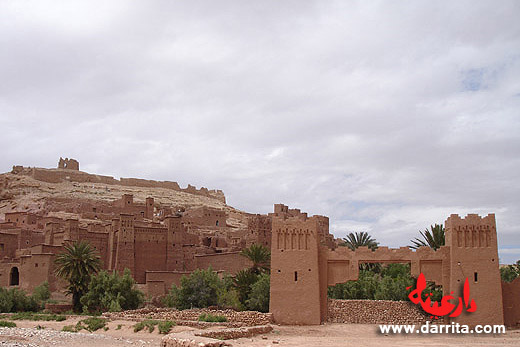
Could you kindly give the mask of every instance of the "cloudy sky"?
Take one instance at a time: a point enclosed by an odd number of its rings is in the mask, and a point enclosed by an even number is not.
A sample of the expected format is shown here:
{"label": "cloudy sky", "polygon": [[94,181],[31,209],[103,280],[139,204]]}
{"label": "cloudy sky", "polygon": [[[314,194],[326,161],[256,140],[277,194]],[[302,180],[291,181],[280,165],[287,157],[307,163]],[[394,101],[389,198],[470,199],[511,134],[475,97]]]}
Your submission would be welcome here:
{"label": "cloudy sky", "polygon": [[520,2],[516,1],[88,1],[78,2],[0,1],[0,172],[10,171],[13,164],[54,168],[60,156],[78,158],[83,171],[122,177],[139,177],[223,189],[231,206],[253,213],[269,213],[276,202],[331,217],[331,231],[339,238],[351,231],[369,231],[382,245],[404,246],[432,223],[443,223],[451,213],[496,213],[501,263],[520,260]]}

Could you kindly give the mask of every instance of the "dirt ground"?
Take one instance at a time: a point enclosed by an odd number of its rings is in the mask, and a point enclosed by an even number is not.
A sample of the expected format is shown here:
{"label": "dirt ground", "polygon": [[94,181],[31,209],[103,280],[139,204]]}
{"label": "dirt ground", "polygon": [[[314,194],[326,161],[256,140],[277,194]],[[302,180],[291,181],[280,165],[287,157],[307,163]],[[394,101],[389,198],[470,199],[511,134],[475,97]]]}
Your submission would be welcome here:
{"label": "dirt ground", "polygon": [[[520,330],[508,330],[505,334],[497,335],[414,335],[383,335],[378,332],[378,325],[348,324],[338,324],[334,323],[317,326],[274,326],[273,332],[251,338],[244,338],[227,341],[234,346],[330,346],[354,346],[358,347],[369,346],[490,346],[520,346]],[[92,347],[107,346],[111,347],[130,346],[159,346],[161,339],[164,335],[159,334],[156,328],[154,332],[141,331],[136,333],[133,330],[134,321],[115,320],[108,323],[109,330],[105,331],[99,330],[94,333],[64,333],[60,331],[63,326],[77,323],[78,318],[70,318],[63,322],[16,321],[17,328],[0,328],[0,346],[46,346],[71,347],[83,346]],[[194,329],[189,327],[179,326],[173,328],[172,333]],[[46,328],[42,329],[35,329],[39,325]],[[121,325],[120,329],[116,328]]]}

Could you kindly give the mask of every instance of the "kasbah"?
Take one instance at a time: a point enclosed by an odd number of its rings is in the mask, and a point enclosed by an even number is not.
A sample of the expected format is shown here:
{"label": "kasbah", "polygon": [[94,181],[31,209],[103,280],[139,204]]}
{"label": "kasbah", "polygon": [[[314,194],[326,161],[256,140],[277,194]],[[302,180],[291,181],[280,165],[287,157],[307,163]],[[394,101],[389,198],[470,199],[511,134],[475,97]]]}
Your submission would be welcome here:
{"label": "kasbah", "polygon": [[[363,246],[353,251],[345,247],[338,247],[338,242],[329,232],[329,219],[325,216],[311,216],[281,204],[274,204],[274,212],[266,215],[244,213],[227,205],[223,191],[192,187],[182,188],[175,182],[101,176],[80,171],[78,160],[60,158],[57,169],[14,166],[12,172],[0,175],[0,202],[13,198],[11,190],[37,186],[43,196],[27,205],[0,203],[0,249],[2,260],[0,264],[0,286],[17,287],[30,292],[43,281],[48,281],[51,291],[63,290],[65,283],[54,276],[54,259],[67,243],[82,240],[87,241],[99,252],[104,269],[120,271],[128,268],[141,289],[149,296],[164,295],[174,282],[178,286],[181,277],[197,269],[207,269],[210,265],[216,272],[233,274],[250,266],[250,261],[238,253],[253,244],[261,244],[271,249],[270,311],[276,324],[311,325],[326,322],[328,314],[327,287],[339,283],[358,280],[360,263],[409,263],[414,278],[422,274],[426,280],[442,286],[445,292],[460,292],[467,278],[472,299],[479,304],[476,312],[464,312],[446,321],[470,325],[482,324],[514,326],[520,319],[520,281],[501,283],[499,270],[495,214],[482,216],[470,214],[463,218],[453,213],[445,222],[446,245],[435,251],[425,246],[414,251],[405,246],[395,250],[380,246],[375,252]],[[71,190],[69,195],[52,194],[58,189]],[[168,200],[163,197],[175,193],[179,200]],[[159,196],[143,196],[147,191],[156,192]],[[103,196],[93,199],[86,191]]]}

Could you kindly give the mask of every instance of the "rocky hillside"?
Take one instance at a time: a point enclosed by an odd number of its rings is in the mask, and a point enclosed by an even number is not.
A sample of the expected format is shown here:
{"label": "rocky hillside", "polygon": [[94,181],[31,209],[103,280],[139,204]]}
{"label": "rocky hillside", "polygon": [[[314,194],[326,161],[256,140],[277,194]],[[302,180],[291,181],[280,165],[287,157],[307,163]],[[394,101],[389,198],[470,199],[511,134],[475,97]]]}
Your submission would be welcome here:
{"label": "rocky hillside", "polygon": [[[181,190],[154,186],[161,182],[133,179],[139,186],[133,186],[126,182],[122,184],[117,180],[112,179],[109,183],[89,182],[77,182],[85,179],[75,179],[75,177],[93,177],[97,176],[77,171],[73,171],[57,169],[32,169],[16,167],[12,172],[0,174],[0,220],[6,212],[22,211],[40,214],[66,214],[68,211],[57,211],[54,207],[59,200],[61,206],[68,201],[76,203],[84,201],[100,201],[111,202],[120,198],[124,194],[133,194],[135,202],[144,202],[146,197],[153,197],[157,206],[171,206],[181,208],[204,206],[226,210],[228,217],[227,223],[232,226],[243,227],[247,225],[246,213],[227,205],[222,192],[218,191],[218,195],[211,191],[203,195],[192,187],[193,193]],[[56,175],[61,175],[65,179],[40,179],[34,174],[35,170]]]}

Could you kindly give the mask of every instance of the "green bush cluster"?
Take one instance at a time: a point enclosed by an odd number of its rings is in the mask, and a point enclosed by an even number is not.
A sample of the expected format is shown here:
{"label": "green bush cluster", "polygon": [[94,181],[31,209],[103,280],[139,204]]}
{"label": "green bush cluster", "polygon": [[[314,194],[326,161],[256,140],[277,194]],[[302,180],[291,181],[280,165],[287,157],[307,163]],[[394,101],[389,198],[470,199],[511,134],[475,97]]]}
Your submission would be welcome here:
{"label": "green bush cluster", "polygon": [[188,276],[182,276],[180,287],[173,284],[169,292],[162,302],[169,307],[174,307],[178,309],[201,308],[212,306],[229,307],[236,307],[240,305],[238,300],[236,291],[234,290],[232,281],[228,276],[221,279],[218,276],[210,267],[206,270],[200,269],[195,270]]}
{"label": "green bush cluster", "polygon": [[245,269],[238,272],[237,273],[234,279],[234,285],[238,294],[238,299],[240,303],[238,308],[258,311],[263,312],[269,312],[270,281],[270,275],[266,272],[255,273],[252,269]]}
{"label": "green bush cluster", "polygon": [[175,327],[176,323],[172,321],[161,321],[158,325],[158,329],[160,334],[166,334],[170,332],[174,325]]}
{"label": "green bush cluster", "polygon": [[260,244],[253,244],[248,248],[242,250],[241,254],[250,260],[253,265],[248,269],[244,269],[238,272],[234,279],[234,285],[237,291],[241,309],[246,309],[264,312],[268,312],[269,308],[270,284],[270,252],[268,248]]}
{"label": "green bush cluster", "polygon": [[148,320],[144,320],[134,325],[134,332],[138,332],[146,328],[147,329],[149,333],[151,333],[155,330],[155,326],[157,326],[160,334],[167,334],[172,328],[172,327],[176,325],[176,323],[172,321],[168,321]]}
{"label": "green bush cluster", "polygon": [[257,276],[257,280],[251,285],[251,289],[245,302],[246,307],[250,310],[254,310],[262,312],[269,312],[270,284],[270,275],[267,273],[263,273]]}
{"label": "green bush cluster", "polygon": [[67,332],[78,332],[78,330],[77,330],[75,325],[67,325],[62,327],[62,331]]}
{"label": "green bush cluster", "polygon": [[[415,286],[415,280],[410,274],[410,268],[409,264],[391,264],[372,270],[360,270],[358,280],[337,284],[328,288],[328,297],[335,299],[354,299],[383,300],[404,301],[409,300],[408,297],[409,292],[406,288],[410,286]],[[422,294],[433,293],[432,301],[439,301],[442,297],[442,289],[429,283],[427,288]]]}
{"label": "green bush cluster", "polygon": [[16,323],[9,321],[0,320],[0,327],[6,327],[11,328],[16,327]]}
{"label": "green bush cluster", "polygon": [[134,326],[134,332],[138,332],[146,328],[150,333],[154,331],[155,327],[158,323],[158,321],[152,320],[146,320],[136,323]]}
{"label": "green bush cluster", "polygon": [[63,327],[61,331],[72,332],[77,332],[84,329],[90,332],[96,331],[100,329],[108,330],[107,324],[107,320],[102,318],[96,317],[91,317],[79,321],[76,325],[68,325]]}
{"label": "green bush cluster", "polygon": [[269,274],[265,272],[256,273],[249,269],[239,271],[234,278],[227,276],[221,279],[211,268],[206,270],[198,269],[188,276],[183,276],[179,288],[174,283],[163,301],[164,306],[173,307],[178,309],[201,308],[213,306],[242,310],[246,309],[264,312],[268,312],[269,308],[270,283]]}
{"label": "green bush cluster", "polygon": [[21,320],[44,321],[56,321],[58,322],[66,320],[66,316],[62,315],[52,314],[41,313],[27,312],[20,312],[12,314],[8,317],[5,317],[11,320]]}
{"label": "green bush cluster", "polygon": [[200,315],[199,314],[198,321],[211,322],[227,322],[227,318],[224,316],[220,315],[204,314],[204,313]]}
{"label": "green bush cluster", "polygon": [[511,282],[517,278],[520,277],[520,260],[518,260],[515,264],[509,265],[504,266],[500,267],[500,273],[502,281],[507,282]]}
{"label": "green bush cluster", "polygon": [[130,270],[125,269],[123,275],[120,275],[115,271],[110,274],[106,271],[101,271],[96,275],[91,278],[86,294],[82,296],[81,301],[84,311],[93,312],[104,312],[108,311],[113,312],[138,308],[144,301],[144,294],[136,288],[134,280],[131,275]]}
{"label": "green bush cluster", "polygon": [[0,288],[0,312],[13,312],[36,311],[43,309],[45,303],[50,297],[49,285],[46,281],[39,286],[35,288],[32,295],[27,295],[24,291],[17,288],[5,289],[7,288]]}

